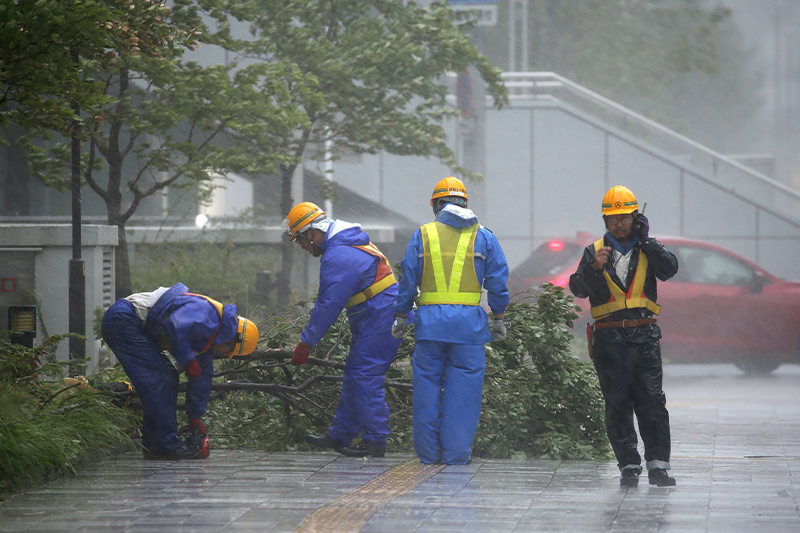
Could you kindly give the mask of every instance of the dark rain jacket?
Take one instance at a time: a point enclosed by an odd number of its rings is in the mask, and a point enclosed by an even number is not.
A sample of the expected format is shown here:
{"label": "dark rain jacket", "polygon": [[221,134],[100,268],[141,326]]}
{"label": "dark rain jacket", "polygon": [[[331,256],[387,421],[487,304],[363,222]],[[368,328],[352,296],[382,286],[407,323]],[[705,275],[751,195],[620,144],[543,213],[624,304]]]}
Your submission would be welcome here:
{"label": "dark rain jacket", "polygon": [[[606,269],[612,279],[623,291],[627,292],[638,264],[638,256],[640,248],[648,258],[648,266],[644,286],[645,296],[653,302],[657,301],[657,280],[666,281],[678,272],[678,259],[655,238],[651,238],[641,243],[637,243],[633,249],[627,276],[627,285],[621,282],[615,271],[612,255],[606,265]],[[585,248],[583,256],[577,270],[570,276],[569,287],[574,296],[578,298],[588,298],[592,307],[602,305],[608,302],[611,295],[602,271],[596,271],[592,267],[595,256],[594,243]],[[621,321],[619,320],[651,317],[653,313],[648,309],[641,307],[617,310],[599,321]],[[603,237],[605,246],[612,246],[607,235]]]}

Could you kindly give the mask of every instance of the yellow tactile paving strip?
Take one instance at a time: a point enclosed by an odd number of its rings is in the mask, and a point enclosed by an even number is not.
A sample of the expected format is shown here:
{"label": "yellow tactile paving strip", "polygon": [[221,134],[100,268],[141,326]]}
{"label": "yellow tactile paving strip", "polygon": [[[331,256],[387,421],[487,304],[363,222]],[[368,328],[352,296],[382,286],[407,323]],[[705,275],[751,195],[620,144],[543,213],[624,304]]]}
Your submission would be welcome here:
{"label": "yellow tactile paving strip", "polygon": [[301,523],[296,532],[308,533],[327,532],[358,532],[381,506],[413,489],[442,470],[447,465],[430,465],[422,464],[417,460],[411,460],[394,467],[355,490],[338,498],[314,512]]}

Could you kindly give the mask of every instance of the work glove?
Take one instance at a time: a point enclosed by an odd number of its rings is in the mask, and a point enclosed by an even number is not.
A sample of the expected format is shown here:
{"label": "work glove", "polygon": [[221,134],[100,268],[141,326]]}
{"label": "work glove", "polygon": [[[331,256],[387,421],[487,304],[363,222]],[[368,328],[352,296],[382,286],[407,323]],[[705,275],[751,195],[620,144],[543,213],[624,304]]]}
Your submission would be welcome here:
{"label": "work glove", "polygon": [[501,341],[506,339],[507,333],[507,325],[509,325],[509,321],[506,319],[495,318],[492,322],[491,331],[492,337],[492,341]]}
{"label": "work glove", "polygon": [[639,212],[634,218],[633,223],[632,230],[637,236],[640,242],[643,242],[649,239],[649,222],[646,216]]}
{"label": "work glove", "polygon": [[397,315],[394,320],[391,331],[392,336],[399,339],[403,337],[405,330],[407,326],[407,316],[403,316]]}
{"label": "work glove", "polygon": [[311,346],[301,341],[297,345],[293,353],[291,361],[293,365],[302,365],[306,363],[308,357],[310,352]]}
{"label": "work glove", "polygon": [[185,371],[188,377],[188,379],[192,380],[198,378],[201,373],[201,369],[197,360],[198,359],[193,359],[187,366]]}

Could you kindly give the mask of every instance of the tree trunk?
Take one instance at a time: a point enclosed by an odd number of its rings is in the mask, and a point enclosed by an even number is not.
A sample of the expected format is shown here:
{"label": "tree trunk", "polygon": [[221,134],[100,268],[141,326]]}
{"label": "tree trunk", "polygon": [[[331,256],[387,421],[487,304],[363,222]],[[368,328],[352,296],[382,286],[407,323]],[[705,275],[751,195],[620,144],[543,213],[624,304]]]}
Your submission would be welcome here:
{"label": "tree trunk", "polygon": [[[291,277],[293,265],[293,253],[294,243],[288,239],[282,239],[281,244],[281,267],[278,274],[277,303],[279,309],[289,304],[291,293]],[[291,195],[291,189],[292,179],[296,165],[281,166],[281,195],[280,202],[281,216],[287,215],[293,206],[293,199]]]}
{"label": "tree trunk", "polygon": [[[131,294],[130,268],[125,229],[127,217],[123,219],[122,208],[122,175],[123,159],[120,147],[120,138],[123,128],[123,122],[121,117],[115,115],[110,121],[110,127],[106,159],[108,166],[108,181],[107,192],[110,199],[106,200],[109,224],[118,226],[118,244],[115,256],[115,288],[116,298],[122,298]],[[129,71],[124,67],[120,70],[119,83],[119,96],[121,100],[126,96],[129,85]]]}

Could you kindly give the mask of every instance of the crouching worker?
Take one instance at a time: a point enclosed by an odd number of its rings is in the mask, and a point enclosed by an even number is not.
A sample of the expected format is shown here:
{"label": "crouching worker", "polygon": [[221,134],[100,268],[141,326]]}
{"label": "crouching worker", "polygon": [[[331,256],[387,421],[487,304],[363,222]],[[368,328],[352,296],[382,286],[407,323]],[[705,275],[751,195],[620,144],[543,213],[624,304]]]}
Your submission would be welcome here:
{"label": "crouching worker", "polygon": [[[385,376],[402,341],[393,337],[391,333],[394,312],[393,303],[397,293],[397,282],[388,261],[358,224],[327,218],[324,211],[311,202],[303,202],[292,208],[284,221],[283,230],[308,253],[321,259],[318,297],[308,322],[293,353],[292,364],[305,364],[312,347],[316,345],[338,318],[342,310],[346,309],[352,337],[349,353],[345,365],[340,400],[327,433],[321,436],[307,435],[307,443],[318,448],[330,448],[350,457],[384,457],[389,431],[389,410],[385,397]],[[360,435],[361,443],[351,446],[353,440]]]}
{"label": "crouching worker", "polygon": [[[102,336],[123,367],[136,391],[143,407],[142,441],[145,459],[186,459],[203,458],[208,455],[207,446],[203,447],[198,436],[205,436],[207,430],[201,420],[209,400],[213,375],[213,354],[232,356],[251,354],[258,343],[258,329],[252,321],[238,316],[235,304],[224,305],[208,297],[191,293],[184,284],[179,283],[169,288],[163,286],[152,292],[137,293],[117,300],[102,318]],[[177,392],[179,381],[179,368],[187,373],[186,409],[192,436],[182,443],[177,434]],[[178,367],[165,355],[164,350],[171,354]]]}

